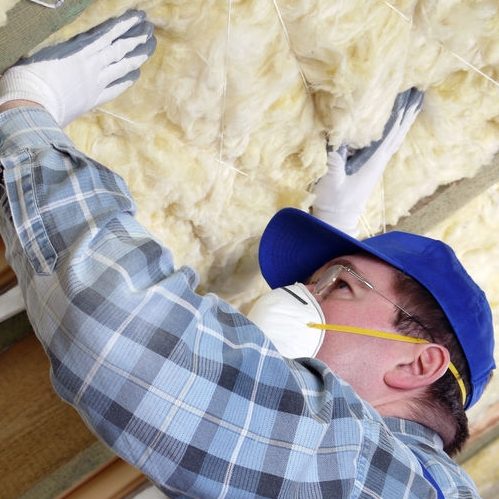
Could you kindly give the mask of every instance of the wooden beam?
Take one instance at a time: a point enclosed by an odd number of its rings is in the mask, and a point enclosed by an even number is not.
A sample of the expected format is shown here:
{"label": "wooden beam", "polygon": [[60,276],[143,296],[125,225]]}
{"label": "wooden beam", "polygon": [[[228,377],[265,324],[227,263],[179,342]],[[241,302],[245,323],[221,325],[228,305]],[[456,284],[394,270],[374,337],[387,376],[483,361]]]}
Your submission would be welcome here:
{"label": "wooden beam", "polygon": [[34,335],[30,335],[0,354],[0,412],[1,416],[0,435],[0,465],[1,475],[0,498],[17,498],[29,490],[41,480],[55,472],[75,456],[96,442],[96,438],[86,427],[77,412],[57,396],[50,382],[48,358]]}
{"label": "wooden beam", "polygon": [[147,482],[147,478],[138,470],[116,456],[114,459],[100,467],[73,487],[59,495],[57,499],[93,499],[97,497],[100,499],[113,499],[125,497],[135,492]]}
{"label": "wooden beam", "polygon": [[[99,470],[106,468],[108,464],[119,460],[113,452],[100,442],[96,442],[91,445],[64,464],[54,472],[45,477],[33,487],[23,494],[20,499],[60,498],[61,494],[65,496],[70,492],[78,488],[78,485],[90,480]],[[102,499],[100,496],[93,496]],[[142,480],[147,480],[144,476]]]}
{"label": "wooden beam", "polygon": [[6,24],[0,28],[0,73],[13,64],[21,57],[26,54],[53,33],[76,18],[94,0],[65,0],[63,5],[55,9],[50,8],[28,1],[20,1],[8,12]]}
{"label": "wooden beam", "polygon": [[447,218],[474,198],[482,193],[499,181],[499,153],[496,154],[492,162],[488,165],[482,167],[474,177],[469,178],[465,178],[445,186],[441,186],[434,194],[419,201],[411,210],[409,215],[399,220],[397,224],[393,226],[388,226],[386,230],[397,230],[411,232],[419,234],[425,234],[435,226]]}
{"label": "wooden beam", "polygon": [[470,438],[463,449],[457,457],[456,460],[462,464],[473,457],[479,451],[499,438],[499,402],[496,402],[486,409],[485,414],[482,414],[478,423],[470,425]]}

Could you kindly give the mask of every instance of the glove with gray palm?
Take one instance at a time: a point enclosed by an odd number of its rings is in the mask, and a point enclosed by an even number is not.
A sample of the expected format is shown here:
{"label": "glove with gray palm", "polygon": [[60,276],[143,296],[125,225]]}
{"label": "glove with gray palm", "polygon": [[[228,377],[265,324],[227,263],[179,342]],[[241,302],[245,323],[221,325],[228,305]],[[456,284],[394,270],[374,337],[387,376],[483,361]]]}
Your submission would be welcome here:
{"label": "glove with gray palm", "polygon": [[146,20],[146,15],[144,11],[130,10],[120,17],[112,18],[86,32],[78,35],[67,41],[43,49],[31,56],[20,61],[6,71],[0,81],[0,105],[8,101],[17,100],[28,100],[42,105],[54,118],[63,127],[82,114],[120,95],[138,79],[140,72],[139,68],[155,50],[156,40],[153,34],[154,25]]}
{"label": "glove with gray palm", "polygon": [[316,184],[314,190],[316,196],[312,209],[316,217],[355,237],[358,235],[358,223],[368,200],[374,188],[381,177],[388,162],[399,148],[420,111],[422,105],[424,94],[415,88],[411,88],[397,96],[389,119],[385,126],[382,137],[365,148],[349,153],[347,146],[343,145],[336,150],[328,149],[328,171]]}

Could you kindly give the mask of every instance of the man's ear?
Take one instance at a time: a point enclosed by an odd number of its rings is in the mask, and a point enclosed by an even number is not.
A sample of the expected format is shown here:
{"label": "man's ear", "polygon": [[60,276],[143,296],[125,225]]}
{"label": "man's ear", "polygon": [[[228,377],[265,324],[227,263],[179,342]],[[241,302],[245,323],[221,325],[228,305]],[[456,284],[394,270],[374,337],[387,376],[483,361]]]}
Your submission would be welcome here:
{"label": "man's ear", "polygon": [[411,353],[404,362],[398,364],[392,369],[385,373],[384,381],[389,386],[393,388],[407,390],[428,386],[444,375],[447,370],[450,360],[450,356],[448,351],[444,346],[433,343],[415,345]]}

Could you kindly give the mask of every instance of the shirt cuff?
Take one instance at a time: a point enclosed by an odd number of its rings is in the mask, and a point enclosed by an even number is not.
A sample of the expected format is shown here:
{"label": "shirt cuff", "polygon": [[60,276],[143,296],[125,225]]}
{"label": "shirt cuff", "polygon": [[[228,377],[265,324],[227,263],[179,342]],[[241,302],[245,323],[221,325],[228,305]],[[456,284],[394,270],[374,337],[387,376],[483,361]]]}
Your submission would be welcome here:
{"label": "shirt cuff", "polygon": [[0,155],[7,155],[15,153],[23,149],[27,148],[31,149],[52,144],[74,146],[72,142],[63,131],[50,114],[44,108],[24,106],[8,110],[0,113]]}

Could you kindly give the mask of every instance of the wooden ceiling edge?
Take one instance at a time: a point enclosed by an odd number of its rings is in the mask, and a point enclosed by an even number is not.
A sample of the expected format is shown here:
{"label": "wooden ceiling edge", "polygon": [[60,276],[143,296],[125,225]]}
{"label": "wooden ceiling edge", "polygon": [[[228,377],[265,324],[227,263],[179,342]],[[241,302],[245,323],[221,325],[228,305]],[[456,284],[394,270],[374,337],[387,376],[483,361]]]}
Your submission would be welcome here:
{"label": "wooden ceiling edge", "polygon": [[147,481],[147,478],[138,470],[118,457],[115,457],[84,478],[78,483],[66,491],[57,496],[56,499],[93,499],[97,497],[100,499],[117,499],[125,497],[135,491]]}
{"label": "wooden ceiling edge", "polygon": [[20,1],[7,11],[7,23],[0,27],[0,45],[3,49],[0,53],[0,73],[13,64],[21,57],[29,53],[29,51],[45,40],[50,35],[72,21],[86,9],[94,0],[65,0],[63,5],[54,9],[43,6],[32,2]]}
{"label": "wooden ceiling edge", "polygon": [[49,474],[28,490],[23,493],[19,499],[38,499],[41,497],[49,497],[53,498],[70,491],[96,473],[96,471],[106,466],[110,463],[118,459],[114,453],[109,448],[99,441],[97,441],[77,454],[59,468]]}
{"label": "wooden ceiling edge", "polygon": [[499,438],[499,402],[496,402],[487,408],[484,415],[475,423],[470,425],[470,437],[464,448],[457,457],[456,459],[461,465],[474,456],[480,451]]}
{"label": "wooden ceiling edge", "polygon": [[481,167],[473,177],[465,178],[439,188],[432,195],[422,199],[412,208],[410,214],[402,218],[394,225],[387,226],[387,231],[396,230],[425,234],[438,224],[451,216],[462,207],[494,185],[499,182],[499,151],[489,164]]}

